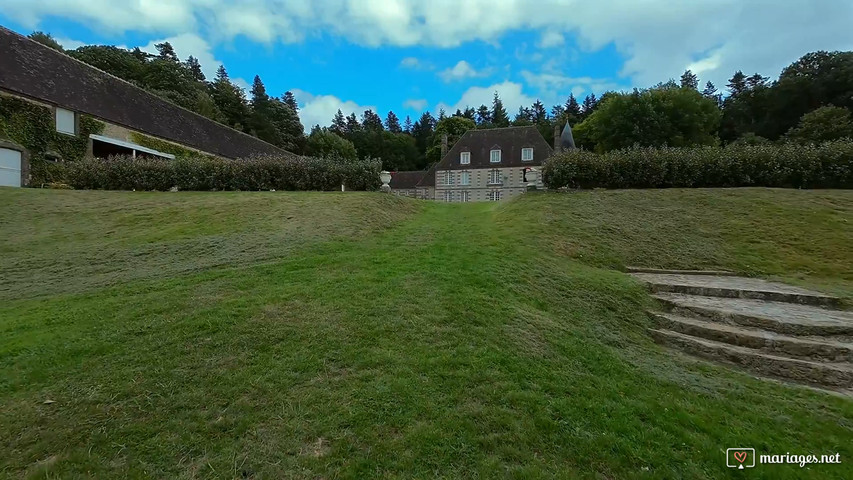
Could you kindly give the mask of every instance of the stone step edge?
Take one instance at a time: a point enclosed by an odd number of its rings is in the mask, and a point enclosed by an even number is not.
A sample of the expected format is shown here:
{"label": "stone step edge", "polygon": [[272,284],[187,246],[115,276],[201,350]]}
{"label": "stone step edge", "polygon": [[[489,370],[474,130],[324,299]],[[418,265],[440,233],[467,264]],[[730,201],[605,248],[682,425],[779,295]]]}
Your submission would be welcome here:
{"label": "stone step edge", "polygon": [[801,383],[831,388],[853,388],[853,365],[847,364],[824,363],[767,354],[756,350],[703,339],[665,329],[647,329],[657,343],[675,348],[687,354],[743,368],[756,373]]}
{"label": "stone step edge", "polygon": [[722,270],[689,270],[667,269],[662,269],[641,267],[627,266],[625,268],[627,273],[640,273],[663,274],[699,275],[724,276],[737,276],[738,274],[734,272]]}
{"label": "stone step edge", "polygon": [[661,312],[650,311],[646,312],[659,328],[663,328],[687,335],[746,348],[750,348],[776,355],[780,355],[820,362],[853,362],[853,346],[828,341],[824,342],[811,338],[800,338],[756,328],[716,322]]}
{"label": "stone step edge", "polygon": [[764,290],[718,287],[691,286],[647,281],[648,288],[655,293],[678,293],[682,294],[723,298],[737,298],[773,301],[777,302],[838,308],[842,305],[840,298],[819,294],[791,293],[775,292]]}
{"label": "stone step edge", "polygon": [[679,304],[678,300],[661,295],[652,295],[652,297],[674,313],[684,316],[730,324],[766,330],[776,333],[790,335],[830,336],[835,335],[853,335],[853,324],[849,327],[833,325],[808,325],[782,322],[774,319],[755,314],[737,313],[723,311],[710,307]]}

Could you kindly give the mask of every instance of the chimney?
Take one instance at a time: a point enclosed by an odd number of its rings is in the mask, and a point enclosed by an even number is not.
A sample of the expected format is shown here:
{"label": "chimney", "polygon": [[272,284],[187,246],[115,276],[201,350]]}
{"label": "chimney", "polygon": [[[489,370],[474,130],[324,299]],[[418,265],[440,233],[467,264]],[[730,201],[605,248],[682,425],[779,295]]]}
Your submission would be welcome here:
{"label": "chimney", "polygon": [[447,134],[443,134],[442,136],[441,143],[441,155],[442,159],[447,155],[448,149],[448,138]]}
{"label": "chimney", "polygon": [[554,152],[557,153],[561,151],[561,136],[559,123],[554,126],[554,135],[553,144]]}

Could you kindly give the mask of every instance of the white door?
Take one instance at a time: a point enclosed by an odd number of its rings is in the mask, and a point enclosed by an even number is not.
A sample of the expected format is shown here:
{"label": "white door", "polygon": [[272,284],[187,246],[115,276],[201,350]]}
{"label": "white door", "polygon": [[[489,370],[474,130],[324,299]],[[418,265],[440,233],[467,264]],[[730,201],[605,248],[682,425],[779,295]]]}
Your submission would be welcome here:
{"label": "white door", "polygon": [[0,186],[21,187],[21,152],[15,150],[0,148]]}

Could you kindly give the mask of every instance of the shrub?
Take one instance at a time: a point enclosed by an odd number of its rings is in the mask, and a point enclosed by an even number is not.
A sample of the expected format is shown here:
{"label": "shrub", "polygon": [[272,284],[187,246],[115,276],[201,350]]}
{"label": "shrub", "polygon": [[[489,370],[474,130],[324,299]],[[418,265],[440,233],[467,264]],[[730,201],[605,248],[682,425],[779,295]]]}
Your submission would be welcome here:
{"label": "shrub", "polygon": [[137,190],[168,190],[173,187],[183,190],[207,191],[216,190],[338,190],[342,183],[350,190],[375,190],[380,186],[379,176],[381,161],[373,159],[357,160],[330,158],[260,156],[238,160],[204,157],[181,158],[174,160],[150,158],[118,156],[106,159],[90,158],[66,164],[66,183],[78,189]]}
{"label": "shrub", "polygon": [[543,178],[547,188],[657,188],[680,187],[730,187],[753,186],[795,188],[853,188],[853,141],[836,141],[818,145],[772,144],[755,145],[735,144],[725,147],[679,148],[635,148],[613,151],[602,155],[580,150],[567,151],[553,156],[543,166]]}

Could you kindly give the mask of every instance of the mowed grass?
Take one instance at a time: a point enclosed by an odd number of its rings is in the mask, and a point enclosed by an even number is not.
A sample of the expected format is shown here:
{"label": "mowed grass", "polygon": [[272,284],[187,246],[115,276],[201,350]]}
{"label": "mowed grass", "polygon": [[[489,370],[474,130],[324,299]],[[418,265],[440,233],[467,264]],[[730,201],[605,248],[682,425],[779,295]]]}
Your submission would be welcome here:
{"label": "mowed grass", "polygon": [[[849,478],[853,472],[853,403],[849,399],[767,381],[684,357],[654,345],[646,335],[648,294],[619,269],[626,264],[687,267],[725,267],[752,274],[790,278],[828,291],[850,292],[852,193],[749,190],[646,191],[527,195],[511,203],[450,205],[393,198],[379,194],[286,194],[280,193],[188,194],[1,190],[3,300],[0,312],[0,473],[11,478],[496,478],[726,478],[725,448],[750,446],[762,453],[841,454],[842,465],[760,465],[748,473],[755,478]],[[212,264],[179,246],[213,244],[225,249]],[[111,260],[82,262],[74,256],[99,250],[114,252]],[[90,230],[123,223],[128,216],[137,220],[107,236]],[[23,204],[37,212],[35,217],[7,213]],[[180,213],[144,218],[147,209]],[[91,262],[110,275],[90,277]],[[679,218],[701,233],[676,225]],[[63,278],[43,280],[58,270]]]}

